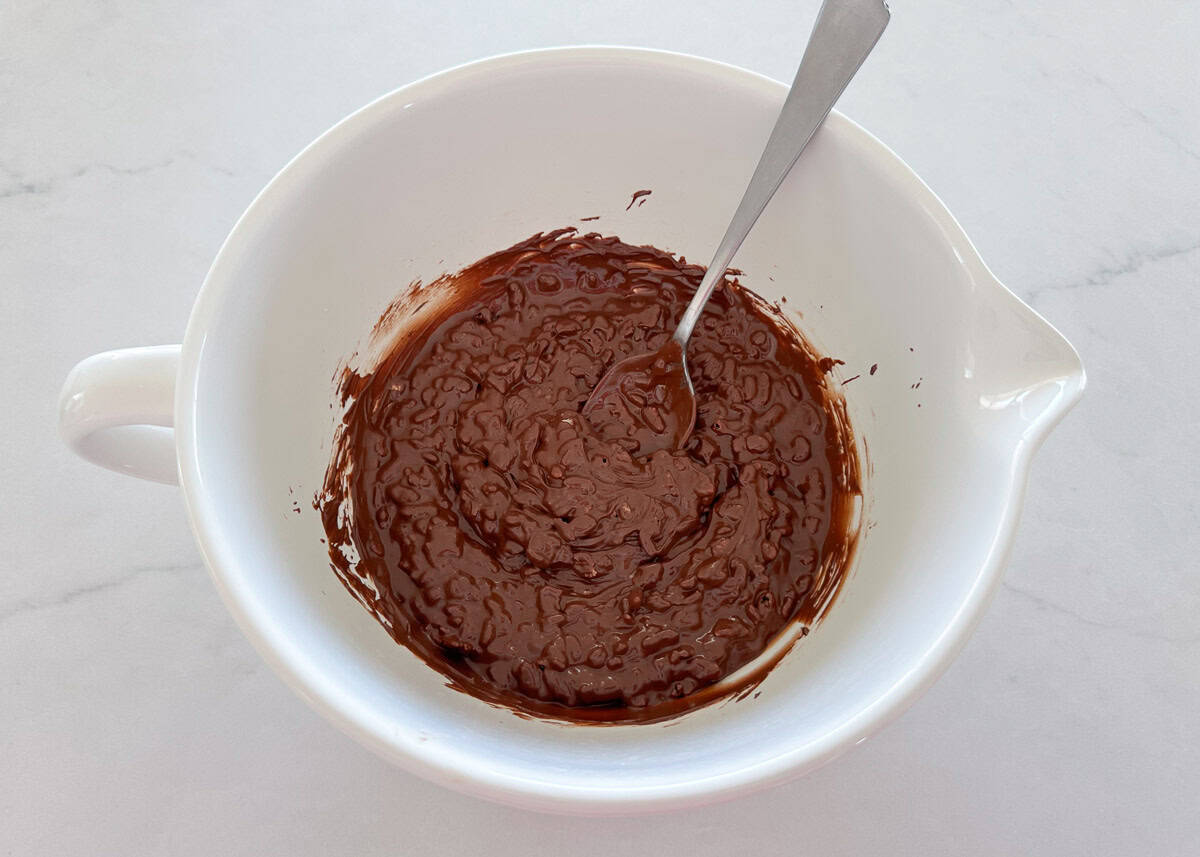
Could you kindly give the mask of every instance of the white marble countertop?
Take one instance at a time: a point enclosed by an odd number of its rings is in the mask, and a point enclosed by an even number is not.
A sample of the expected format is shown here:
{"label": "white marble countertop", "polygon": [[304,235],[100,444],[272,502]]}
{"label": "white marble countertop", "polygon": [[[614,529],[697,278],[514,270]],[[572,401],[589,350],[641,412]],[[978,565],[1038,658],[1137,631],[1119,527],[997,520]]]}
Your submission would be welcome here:
{"label": "white marble countertop", "polygon": [[702,810],[641,819],[578,820],[530,814],[460,797],[392,768],[320,720],[258,659],[222,607],[194,548],[177,491],[97,470],[72,457],[54,436],[56,391],[76,359],[110,347],[179,341],[193,296],[218,245],[252,195],[298,149],[344,114],[397,85],[460,61],[527,47],[579,42],[644,44],[706,55],[790,79],[817,0],[754,2],[372,2],[9,0],[0,6],[0,378],[9,403],[0,419],[3,562],[0,596],[0,853],[17,855],[644,854],[760,854],[1197,855],[1200,844],[1200,461],[1197,321],[1200,304],[1200,7],[1185,0],[1063,0],[1037,4],[995,0],[895,0],[893,25],[840,106],[892,146],[947,200],[998,275],[1060,328],[1079,348],[1091,377],[1087,396],[1040,452],[1005,585],[961,658],[924,698],[888,729],[810,777],[759,795]]}

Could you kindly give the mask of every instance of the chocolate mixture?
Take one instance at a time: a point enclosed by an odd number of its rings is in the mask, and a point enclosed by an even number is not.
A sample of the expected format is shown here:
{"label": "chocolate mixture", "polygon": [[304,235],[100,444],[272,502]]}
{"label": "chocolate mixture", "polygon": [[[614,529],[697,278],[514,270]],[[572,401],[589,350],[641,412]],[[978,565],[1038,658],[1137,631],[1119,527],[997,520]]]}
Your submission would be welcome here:
{"label": "chocolate mixture", "polygon": [[400,640],[470,693],[521,710],[585,720],[653,720],[710,700],[713,685],[755,658],[788,622],[812,623],[830,603],[844,576],[852,540],[848,527],[858,487],[856,458],[840,399],[830,392],[817,360],[796,331],[760,299],[729,280],[717,289],[687,348],[698,405],[695,428],[682,448],[640,452],[663,390],[635,389],[626,403],[639,419],[588,421],[580,410],[607,368],[625,356],[654,351],[665,343],[704,271],[655,248],[630,246],[614,238],[563,230],[537,236],[476,263],[420,293],[435,303],[370,373],[342,379],[347,408],[319,504],[338,576]]}

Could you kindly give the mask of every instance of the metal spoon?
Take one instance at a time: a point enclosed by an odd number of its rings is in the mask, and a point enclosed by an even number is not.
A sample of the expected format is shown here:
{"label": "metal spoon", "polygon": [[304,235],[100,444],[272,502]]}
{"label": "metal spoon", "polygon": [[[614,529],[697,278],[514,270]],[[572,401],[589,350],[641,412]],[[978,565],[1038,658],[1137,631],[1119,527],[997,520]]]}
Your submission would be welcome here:
{"label": "metal spoon", "polygon": [[891,15],[884,0],[824,0],[791,89],[745,193],[704,276],[670,340],[656,352],[632,356],[613,365],[601,379],[581,411],[603,435],[605,427],[617,426],[617,433],[638,442],[635,454],[648,454],[656,450],[680,448],[691,432],[696,418],[696,396],[686,365],[686,344],[715,286],[721,281],[734,256],[766,206],[886,27]]}

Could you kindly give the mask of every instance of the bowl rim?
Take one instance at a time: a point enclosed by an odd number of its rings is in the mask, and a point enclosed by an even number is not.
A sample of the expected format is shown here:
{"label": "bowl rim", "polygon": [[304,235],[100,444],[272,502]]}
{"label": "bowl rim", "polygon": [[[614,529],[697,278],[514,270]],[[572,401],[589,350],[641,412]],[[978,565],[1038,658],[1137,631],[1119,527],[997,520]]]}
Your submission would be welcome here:
{"label": "bowl rim", "polygon": [[[954,616],[917,663],[876,700],[817,740],[749,766],[706,777],[644,786],[607,787],[518,778],[443,751],[433,742],[422,742],[391,724],[384,733],[382,721],[351,701],[337,696],[321,671],[311,666],[240,577],[238,556],[222,534],[219,512],[205,492],[195,420],[199,377],[208,331],[232,285],[223,272],[271,217],[289,187],[303,180],[304,166],[324,158],[362,127],[428,89],[466,80],[483,70],[495,72],[572,60],[674,68],[755,87],[781,99],[788,85],[738,66],[688,54],[649,48],[599,45],[542,48],[502,54],[461,64],[397,88],[348,115],[300,151],[261,190],[235,224],[215,258],[195,300],[184,338],[175,404],[175,426],[180,478],[192,532],[222,600],[254,647],[295,692],[350,736],[411,772],[450,788],[510,805],[547,811],[583,814],[625,814],[668,810],[726,799],[773,785],[813,770],[897,718],[945,671],[971,634],[997,588],[1019,517],[1031,459],[1043,440],[1082,395],[1086,375],[1071,345],[1023,301],[1021,305],[1057,336],[1078,367],[1060,396],[1019,440],[1011,458],[1005,508],[985,560]],[[859,150],[878,164],[937,221],[943,235],[981,287],[986,283],[1017,298],[992,274],[948,208],[900,157],[865,129],[835,110],[826,121],[857,140]]]}

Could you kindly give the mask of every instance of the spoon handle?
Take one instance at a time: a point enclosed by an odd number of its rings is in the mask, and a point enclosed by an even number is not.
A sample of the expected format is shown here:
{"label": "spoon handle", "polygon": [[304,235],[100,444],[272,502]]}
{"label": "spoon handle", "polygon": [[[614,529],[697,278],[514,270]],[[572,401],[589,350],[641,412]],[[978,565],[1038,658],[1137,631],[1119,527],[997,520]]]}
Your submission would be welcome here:
{"label": "spoon handle", "polygon": [[758,164],[740,203],[700,285],[681,318],[673,337],[681,346],[685,345],[711,294],[754,224],[886,27],[891,15],[884,0],[824,0],[792,86]]}

